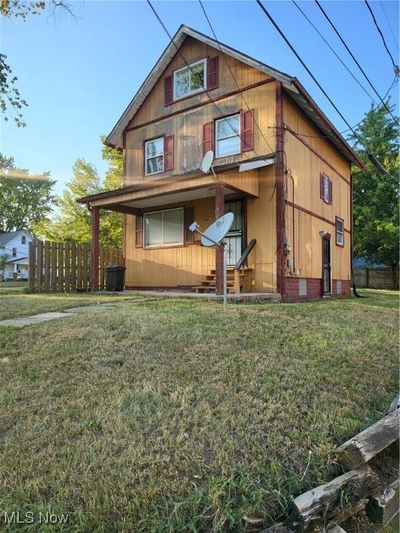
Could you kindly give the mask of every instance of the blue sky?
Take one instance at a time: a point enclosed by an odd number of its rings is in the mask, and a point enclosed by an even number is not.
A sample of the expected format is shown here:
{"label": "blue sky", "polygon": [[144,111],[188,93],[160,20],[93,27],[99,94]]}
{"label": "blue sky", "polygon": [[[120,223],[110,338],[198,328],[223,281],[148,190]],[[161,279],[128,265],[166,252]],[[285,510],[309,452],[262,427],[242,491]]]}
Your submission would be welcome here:
{"label": "blue sky", "polygon": [[[8,156],[13,155],[18,166],[28,168],[33,172],[51,171],[52,177],[57,180],[56,192],[60,193],[69,177],[74,162],[79,156],[96,165],[101,175],[104,171],[99,136],[109,132],[169,41],[146,2],[136,1],[73,1],[71,5],[77,17],[64,14],[54,17],[47,12],[41,16],[31,17],[25,22],[18,20],[1,20],[1,48],[18,79],[18,88],[29,104],[23,115],[28,125],[25,129],[16,127],[12,121],[1,123],[1,152]],[[344,124],[256,4],[250,1],[205,1],[205,6],[219,40],[298,78],[340,131],[347,129]],[[267,1],[265,5],[351,124],[356,124],[370,106],[370,101],[290,1]],[[394,79],[393,69],[364,1],[323,1],[324,6],[381,95],[385,94]],[[153,2],[172,35],[182,22],[210,36],[211,32],[197,1]],[[398,61],[397,47],[384,14],[385,9],[398,42],[399,3],[389,1],[372,1],[372,7],[394,57]],[[367,88],[366,84],[314,2],[300,1],[303,9]],[[398,103],[398,86],[392,92],[393,100]]]}

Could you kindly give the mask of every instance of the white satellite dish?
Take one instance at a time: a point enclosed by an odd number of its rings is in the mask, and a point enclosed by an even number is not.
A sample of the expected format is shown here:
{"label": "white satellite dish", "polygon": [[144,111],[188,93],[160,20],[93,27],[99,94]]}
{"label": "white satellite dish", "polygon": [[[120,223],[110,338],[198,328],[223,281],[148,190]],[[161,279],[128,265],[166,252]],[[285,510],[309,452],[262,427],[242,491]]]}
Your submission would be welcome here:
{"label": "white satellite dish", "polygon": [[229,212],[217,219],[214,223],[210,225],[204,233],[201,238],[201,243],[205,246],[213,246],[217,244],[220,244],[230,229],[233,223],[234,218],[234,214],[231,212]]}
{"label": "white satellite dish", "polygon": [[212,166],[213,161],[214,157],[214,153],[211,149],[210,151],[206,152],[202,160],[200,167],[203,173],[208,174]]}
{"label": "white satellite dish", "polygon": [[194,221],[189,227],[190,230],[201,235],[201,242],[205,247],[218,246],[223,248],[224,265],[223,269],[224,277],[223,281],[224,289],[223,300],[224,310],[226,309],[227,303],[227,248],[226,244],[223,240],[229,231],[234,221],[234,214],[230,212],[217,219],[214,223],[210,225],[203,234],[199,229],[199,224]]}

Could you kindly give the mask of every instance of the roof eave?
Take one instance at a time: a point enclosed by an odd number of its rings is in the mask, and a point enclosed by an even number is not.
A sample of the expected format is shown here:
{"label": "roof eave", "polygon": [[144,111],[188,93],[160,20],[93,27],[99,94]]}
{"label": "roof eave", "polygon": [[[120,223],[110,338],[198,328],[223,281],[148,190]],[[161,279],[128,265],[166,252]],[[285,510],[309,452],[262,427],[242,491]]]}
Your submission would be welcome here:
{"label": "roof eave", "polygon": [[354,163],[361,169],[365,170],[365,166],[363,162],[343,137],[341,133],[337,129],[319,107],[301,83],[297,78],[293,78],[292,83],[297,90],[299,94],[303,97],[307,104],[312,108],[314,112],[325,124],[327,128],[331,131],[333,136],[339,141],[343,148],[342,153],[347,154],[347,158]]}

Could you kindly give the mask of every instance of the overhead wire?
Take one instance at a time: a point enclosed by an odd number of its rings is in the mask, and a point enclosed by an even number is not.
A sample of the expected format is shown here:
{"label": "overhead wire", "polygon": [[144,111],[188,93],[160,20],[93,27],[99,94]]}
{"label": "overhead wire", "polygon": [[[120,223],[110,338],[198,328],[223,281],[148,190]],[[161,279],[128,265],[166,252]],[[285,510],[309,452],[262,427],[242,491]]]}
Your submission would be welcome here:
{"label": "overhead wire", "polygon": [[266,17],[267,17],[284,40],[304,68],[339,115],[353,133],[359,144],[363,146],[370,160],[377,168],[391,177],[396,183],[398,186],[398,181],[393,178],[390,174],[370,151],[356,131],[353,128],[340,110],[309,68],[302,58],[296,50],[265,7],[260,0],[256,0],[257,3]]}
{"label": "overhead wire", "polygon": [[[166,34],[174,45],[178,53],[184,62],[186,67],[190,70],[191,74],[193,72],[190,65],[186,59],[180,51],[172,36],[168,30],[166,26],[150,0],[146,0],[153,13],[163,29]],[[215,107],[219,114],[223,119],[226,115],[221,109],[209,93],[209,92],[206,88],[204,91],[210,101]],[[231,129],[240,139],[243,144],[245,142],[242,136],[239,131],[236,131],[229,121],[227,123]],[[256,156],[263,160],[267,161],[264,156],[258,154],[255,149],[251,150],[254,152]],[[271,146],[267,143],[270,148],[273,153],[274,151]]]}
{"label": "overhead wire", "polygon": [[366,89],[341,58],[339,55],[330,44],[324,36],[310,19],[295,0],[292,0],[293,3],[303,16],[318,34],[321,38],[344,67],[368,97],[376,104],[374,98]]}
{"label": "overhead wire", "polygon": [[379,26],[373,11],[372,8],[369,3],[368,0],[364,0],[373,20],[375,26],[382,40],[384,47],[386,50],[389,56],[393,66],[395,73],[398,74],[399,72],[399,68],[396,64],[390,51],[388,47],[382,31],[380,27]]}
{"label": "overhead wire", "polygon": [[397,47],[397,49],[399,48],[399,44],[398,40],[395,35],[393,30],[388,16],[385,9],[384,4],[381,0],[379,0],[379,3],[383,12],[385,18],[390,31],[394,41]]}
{"label": "overhead wire", "polygon": [[[204,7],[202,0],[198,0],[204,15],[213,34],[214,38],[218,45],[220,51],[223,57],[230,74],[240,93],[239,93],[249,112],[252,111],[246,99],[243,94],[230,65],[223,51],[220,43],[217,37],[216,33]],[[256,127],[264,140],[266,144],[270,148],[272,152],[274,151],[270,145],[259,125],[255,118],[253,112],[252,114],[253,123]]]}
{"label": "overhead wire", "polygon": [[398,119],[394,116],[389,108],[373,84],[363,68],[360,64],[343,38],[332,21],[331,20],[321,5],[319,0],[315,0],[316,3],[326,19],[342,43],[353,60],[356,64],[366,80],[375,93],[394,121],[398,123]]}
{"label": "overhead wire", "polygon": [[[303,137],[312,138],[316,138],[320,139],[327,138],[330,136],[328,135],[311,135],[295,131],[294,133]],[[384,97],[385,99],[396,84],[397,84],[399,80],[398,76],[395,76],[395,77],[389,88],[386,92]],[[358,127],[364,120],[364,118],[359,121],[359,122],[352,126],[353,129]],[[348,128],[339,132],[342,136],[343,135],[352,129]]]}

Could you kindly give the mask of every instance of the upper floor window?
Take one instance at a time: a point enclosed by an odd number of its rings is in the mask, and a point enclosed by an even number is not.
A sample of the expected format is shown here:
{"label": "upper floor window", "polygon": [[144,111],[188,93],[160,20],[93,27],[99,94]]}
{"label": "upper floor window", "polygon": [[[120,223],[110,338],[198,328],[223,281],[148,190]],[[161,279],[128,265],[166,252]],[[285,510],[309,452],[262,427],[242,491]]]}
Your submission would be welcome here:
{"label": "upper floor window", "polygon": [[21,239],[21,244],[26,244],[26,236],[22,236]]}
{"label": "upper floor window", "polygon": [[336,236],[335,241],[338,246],[344,246],[344,220],[338,217],[336,217],[335,224],[335,230]]}
{"label": "upper floor window", "polygon": [[162,172],[164,171],[164,137],[154,139],[145,142],[145,174],[149,175]]}
{"label": "upper floor window", "polygon": [[12,248],[12,257],[16,257],[17,253],[17,248]]}
{"label": "upper floor window", "polygon": [[240,153],[241,149],[240,124],[240,113],[222,119],[216,120],[215,142],[216,148],[216,157],[223,157]]}
{"label": "upper floor window", "polygon": [[328,204],[332,204],[332,183],[328,176],[324,175],[326,174],[321,174],[320,179],[320,196],[323,200],[324,202]]}
{"label": "upper floor window", "polygon": [[205,90],[207,86],[207,65],[206,67],[207,60],[203,59],[182,68],[174,72],[173,77],[173,82],[174,100],[182,98],[201,91]]}
{"label": "upper floor window", "polygon": [[178,208],[161,211],[148,213],[144,215],[144,247],[150,247],[183,245],[184,235],[184,223],[183,208]]}

